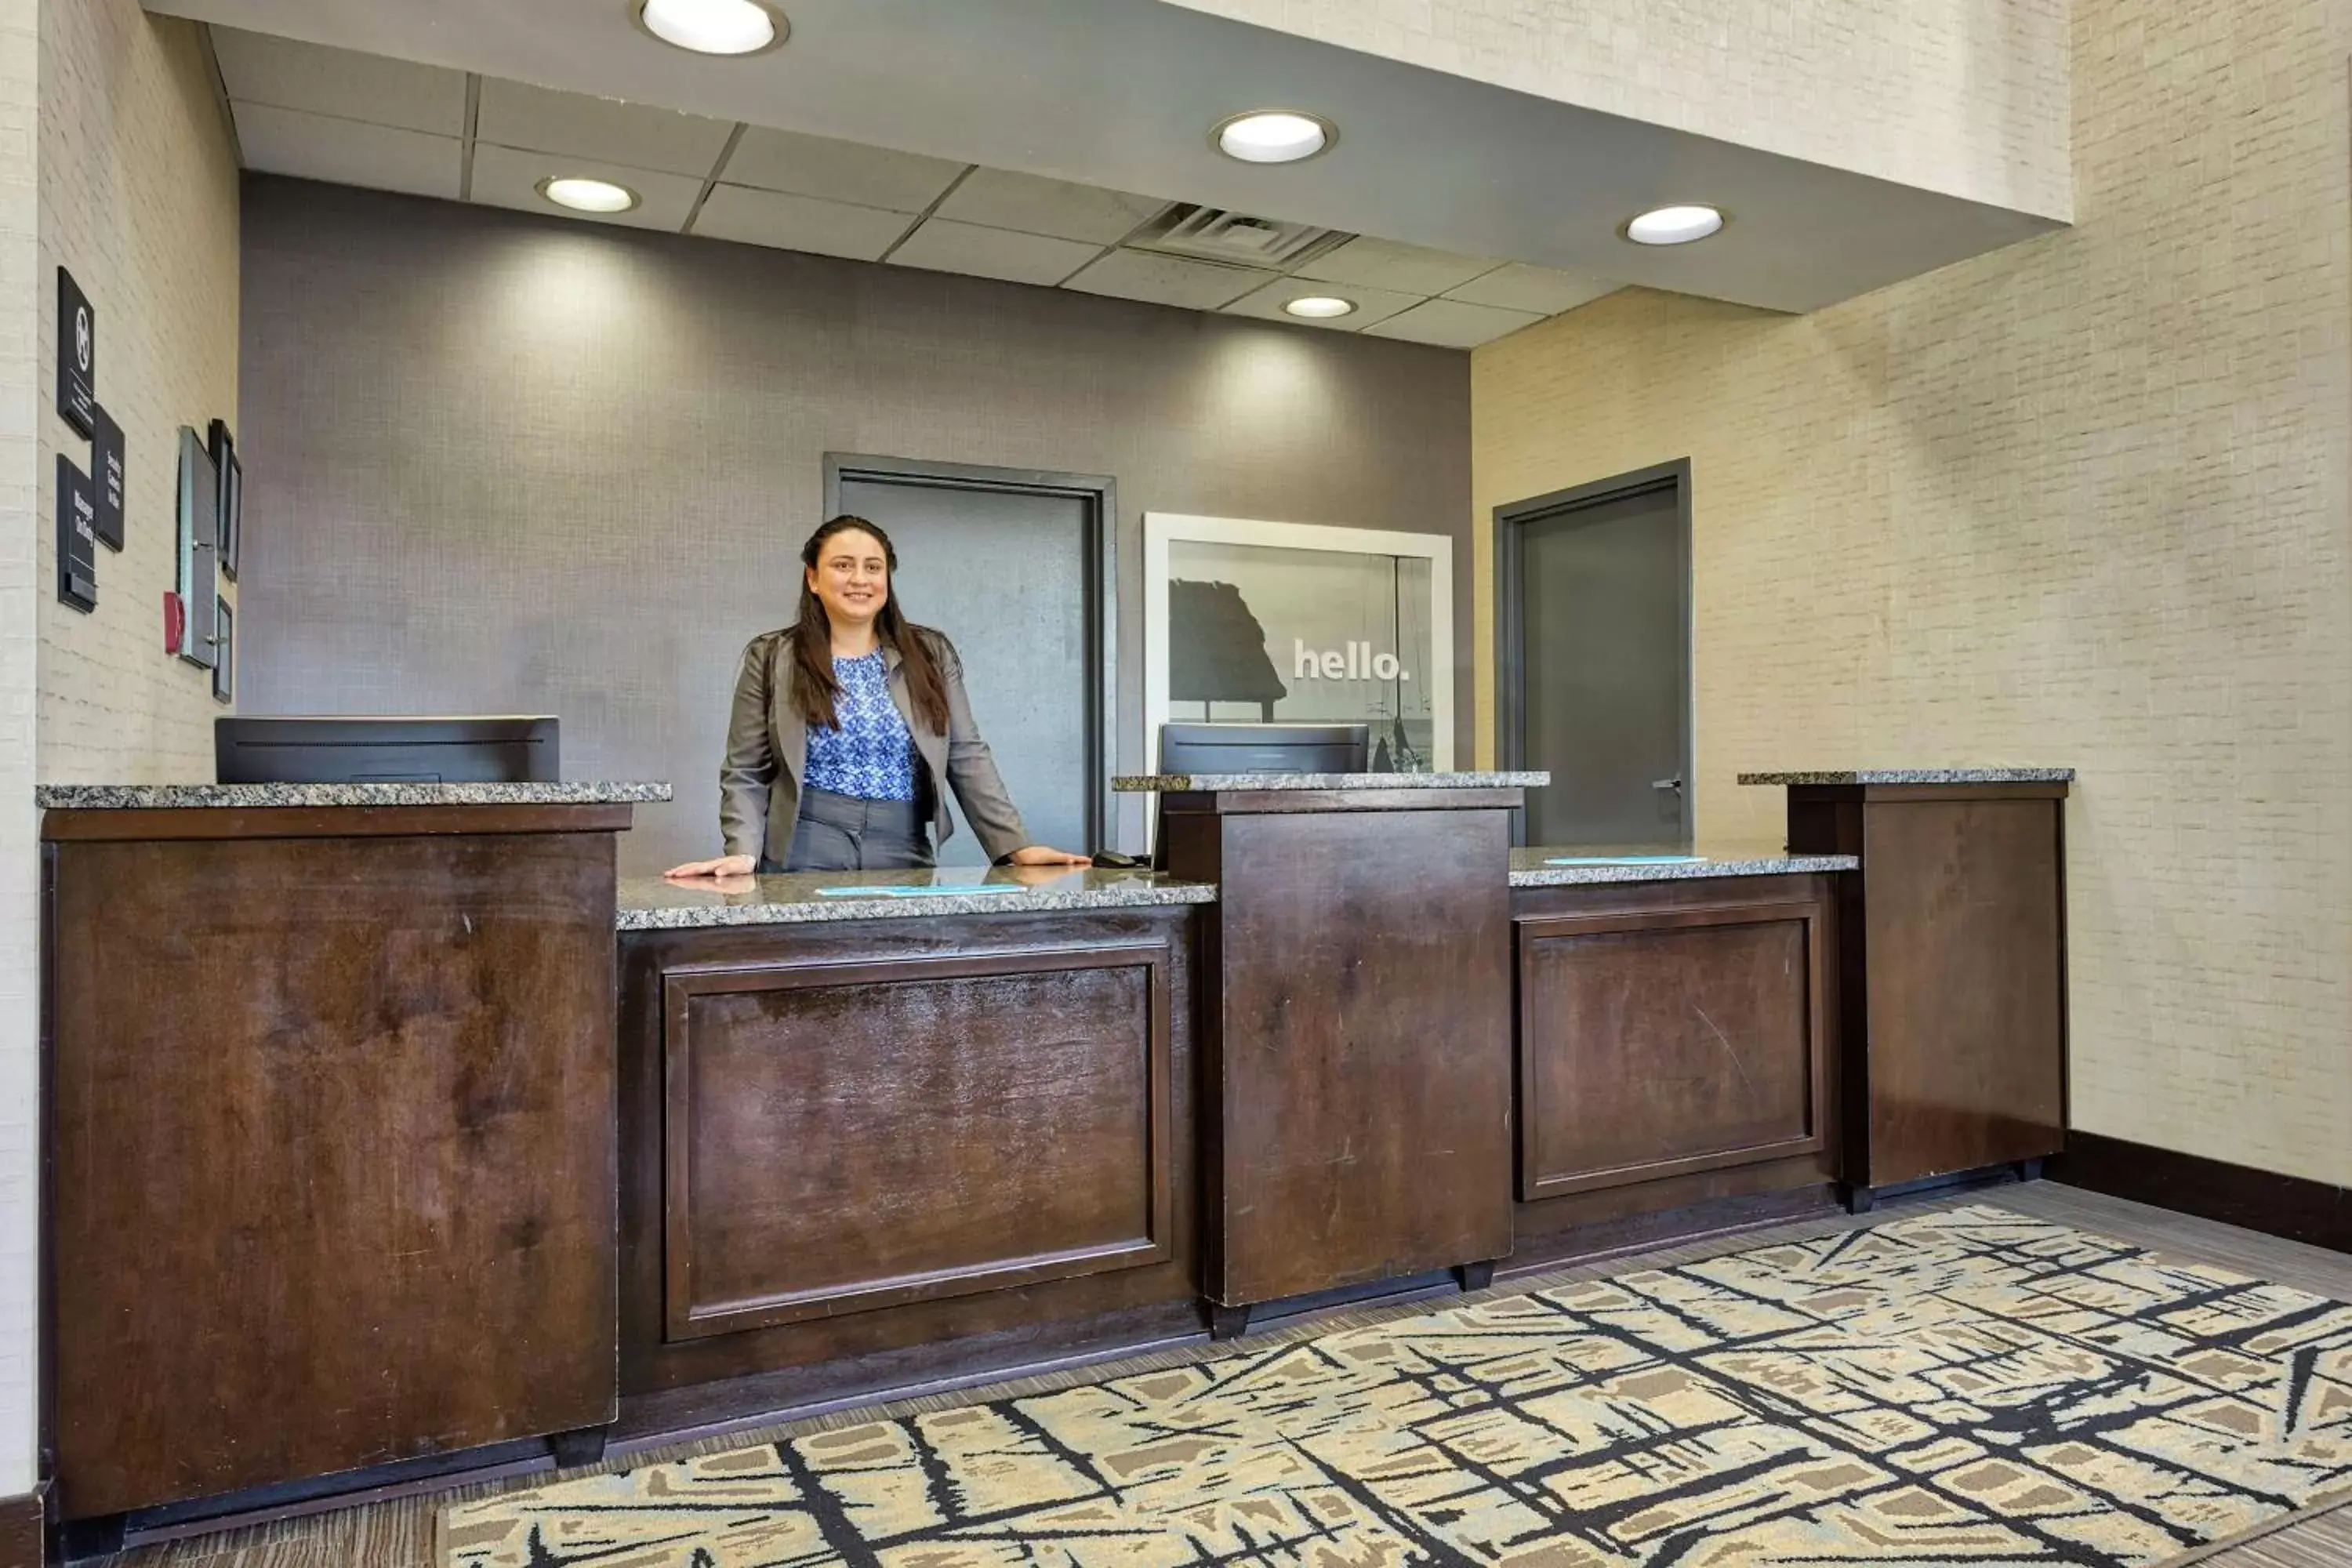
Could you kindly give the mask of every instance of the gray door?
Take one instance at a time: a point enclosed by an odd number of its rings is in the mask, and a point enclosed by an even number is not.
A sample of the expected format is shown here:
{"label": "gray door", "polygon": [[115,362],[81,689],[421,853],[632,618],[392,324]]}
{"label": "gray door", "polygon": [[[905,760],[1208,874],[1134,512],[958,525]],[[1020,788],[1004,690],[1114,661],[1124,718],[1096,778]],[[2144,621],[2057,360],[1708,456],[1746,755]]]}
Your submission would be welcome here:
{"label": "gray door", "polygon": [[[1094,848],[1088,802],[1097,790],[1092,713],[1096,679],[1090,626],[1095,600],[1096,504],[1087,497],[1067,493],[1033,493],[844,473],[838,482],[838,510],[871,519],[889,533],[900,562],[893,587],[908,618],[945,633],[961,654],[975,720],[1034,841],[1079,851]],[[974,866],[988,858],[950,794],[956,833],[940,850],[942,865]]]}
{"label": "gray door", "polygon": [[1550,771],[1553,783],[1528,794],[1525,840],[1532,845],[1684,847],[1692,841],[1688,794],[1690,729],[1686,471],[1679,466],[1500,510],[1503,562],[1507,637],[1506,752],[1518,765]]}

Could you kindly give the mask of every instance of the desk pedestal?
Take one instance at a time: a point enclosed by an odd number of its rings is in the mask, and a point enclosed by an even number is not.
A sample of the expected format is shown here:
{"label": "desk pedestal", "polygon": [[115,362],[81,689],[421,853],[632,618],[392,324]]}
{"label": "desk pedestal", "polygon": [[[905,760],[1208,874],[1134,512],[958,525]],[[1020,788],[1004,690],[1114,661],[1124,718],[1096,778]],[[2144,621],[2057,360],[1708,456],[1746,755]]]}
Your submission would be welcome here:
{"label": "desk pedestal", "polygon": [[1207,1077],[1207,1259],[1203,1283],[1219,1332],[1239,1331],[1255,1304],[1454,1266],[1474,1281],[1511,1248],[1511,1049],[1508,822],[1518,789],[1234,791],[1166,795],[1161,813],[1171,871],[1219,883],[1202,968]]}

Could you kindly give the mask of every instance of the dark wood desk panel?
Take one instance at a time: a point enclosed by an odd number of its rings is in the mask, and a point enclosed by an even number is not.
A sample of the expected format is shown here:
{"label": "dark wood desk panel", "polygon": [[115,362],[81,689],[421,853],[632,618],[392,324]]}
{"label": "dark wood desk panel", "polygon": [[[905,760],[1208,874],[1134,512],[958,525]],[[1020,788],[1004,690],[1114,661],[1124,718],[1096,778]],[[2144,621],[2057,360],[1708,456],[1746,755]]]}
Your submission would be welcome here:
{"label": "dark wood desk panel", "polygon": [[1070,1349],[1198,1331],[1191,908],[963,916],[633,932],[621,938],[622,1385],[651,1426],[674,1429],[767,1408],[808,1405],[994,1369],[1048,1363]]}
{"label": "dark wood desk panel", "polygon": [[1517,1066],[1520,1129],[1515,1268],[1825,1204],[1839,1169],[1834,879],[1790,875],[1523,889],[1512,894],[1518,1005]]}
{"label": "dark wood desk panel", "polygon": [[1171,870],[1218,882],[1213,990],[1204,1001],[1213,1029],[1211,1234],[1218,1239],[1206,1289],[1214,1302],[1230,1308],[1506,1256],[1510,1249],[1510,1005],[1508,811],[1517,791],[1397,791],[1372,810],[1346,792],[1294,792],[1278,799],[1171,795],[1162,802]]}
{"label": "dark wood desk panel", "polygon": [[49,845],[49,1202],[54,1246],[54,1436],[64,1513],[83,1518],[598,1424],[615,1414],[611,832],[63,842]]}
{"label": "dark wood desk panel", "polygon": [[2057,1153],[2063,1145],[2065,1118],[2064,784],[2010,784],[1807,785],[1789,788],[1790,848],[1860,855],[1861,870],[1844,879],[1843,1014],[1848,1033],[1849,1179],[1863,1207],[1874,1189]]}
{"label": "dark wood desk panel", "polygon": [[1171,1255],[1171,1156],[1169,1145],[1168,946],[1164,940],[1125,945],[1090,942],[983,957],[906,957],[884,963],[777,962],[755,968],[673,969],[666,975],[667,1326],[670,1339],[698,1337],[1162,1261]]}
{"label": "dark wood desk panel", "polygon": [[1518,1197],[1526,1200],[1819,1151],[1824,1145],[1827,1061],[1821,1006],[1822,903],[1802,878],[1778,902],[1692,903],[1670,910],[1525,916],[1517,920],[1521,1142]]}

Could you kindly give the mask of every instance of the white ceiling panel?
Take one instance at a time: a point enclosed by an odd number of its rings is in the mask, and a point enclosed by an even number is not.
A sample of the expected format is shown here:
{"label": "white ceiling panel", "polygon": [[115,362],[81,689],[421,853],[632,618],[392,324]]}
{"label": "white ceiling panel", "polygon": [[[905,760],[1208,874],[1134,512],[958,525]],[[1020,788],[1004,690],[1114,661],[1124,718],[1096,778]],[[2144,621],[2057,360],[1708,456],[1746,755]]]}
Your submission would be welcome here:
{"label": "white ceiling panel", "polygon": [[226,91],[232,100],[455,137],[464,134],[466,75],[457,70],[315,45],[217,26],[211,33]]}
{"label": "white ceiling panel", "polygon": [[1213,310],[1276,279],[1276,274],[1259,269],[1235,268],[1122,248],[1108,254],[1066,281],[1065,287],[1082,291],[1199,310]]}
{"label": "white ceiling panel", "polygon": [[1589,274],[1545,268],[1520,263],[1509,263],[1446,292],[1448,299],[1546,315],[1560,313],[1613,291],[1622,286],[1615,281]]}
{"label": "white ceiling panel", "polygon": [[894,264],[1045,286],[1056,285],[1100,252],[1100,246],[1045,236],[1018,233],[935,217],[926,221],[887,258]]}
{"label": "white ceiling panel", "polygon": [[245,166],[257,171],[447,199],[459,195],[464,144],[457,139],[240,101],[232,106]]}
{"label": "white ceiling panel", "polygon": [[[1286,277],[1223,307],[1224,312],[1341,331],[1358,331],[1421,302],[1421,296],[1350,285],[1329,284]],[[1345,299],[1358,307],[1351,314],[1335,318],[1306,318],[1290,315],[1284,308],[1288,301],[1311,295]]]}
{"label": "white ceiling panel", "polygon": [[[700,179],[579,158],[559,157],[478,143],[473,168],[472,197],[475,201],[544,215],[676,232],[683,226],[703,184]],[[553,205],[537,193],[536,184],[551,175],[581,176],[608,180],[633,189],[642,199],[638,206],[627,212],[606,215],[580,213]]]}
{"label": "white ceiling panel", "polygon": [[758,126],[748,127],[720,175],[727,183],[911,214],[925,211],[968,166],[961,163]]}
{"label": "white ceiling panel", "polygon": [[715,165],[733,128],[729,122],[636,103],[548,89],[507,80],[483,79],[476,130],[478,140],[506,147],[603,162],[631,167],[707,177]]}
{"label": "white ceiling panel", "polygon": [[877,260],[914,221],[909,215],[786,194],[721,184],[713,188],[696,220],[694,234],[790,250],[865,260]]}
{"label": "white ceiling panel", "polygon": [[1543,319],[1538,314],[1504,310],[1439,298],[1426,301],[1366,329],[1363,335],[1391,338],[1429,344],[1465,349],[1474,347]]}
{"label": "white ceiling panel", "polygon": [[1442,293],[1496,268],[1496,261],[1362,236],[1297,268],[1298,276],[1427,296]]}
{"label": "white ceiling panel", "polygon": [[991,168],[977,168],[940,204],[940,216],[965,222],[1089,243],[1097,247],[1117,243],[1168,203],[1160,198]]}
{"label": "white ceiling panel", "polygon": [[[793,28],[783,48],[747,59],[716,59],[649,41],[622,0],[144,0],[145,9],[520,81],[1118,190],[1155,194],[1473,257],[1518,261],[1782,310],[1811,310],[2057,227],[2064,202],[2024,211],[1707,138],[1155,0],[784,0]],[[1289,167],[1241,163],[1216,153],[1210,130],[1229,114],[1269,102],[1308,105],[1341,130],[1328,153]],[[1664,201],[1732,204],[1741,219],[1705,244],[1651,248],[1628,245],[1617,232],[1627,217]],[[1443,293],[1470,275],[1422,279],[1318,271],[1317,276],[1403,292]],[[1396,0],[1388,9],[1428,10],[1425,0]]]}

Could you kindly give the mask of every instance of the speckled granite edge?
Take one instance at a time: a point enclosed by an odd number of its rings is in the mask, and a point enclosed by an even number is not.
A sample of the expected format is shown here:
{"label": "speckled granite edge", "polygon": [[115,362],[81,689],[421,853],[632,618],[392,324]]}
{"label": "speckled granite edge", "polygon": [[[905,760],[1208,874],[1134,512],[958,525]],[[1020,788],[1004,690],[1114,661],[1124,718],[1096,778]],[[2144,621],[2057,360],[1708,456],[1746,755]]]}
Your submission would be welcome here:
{"label": "speckled granite edge", "polygon": [[1246,790],[1444,789],[1542,787],[1550,782],[1546,772],[1448,772],[1444,773],[1286,773],[1118,775],[1112,780],[1113,790],[1130,793],[1202,793]]}
{"label": "speckled granite edge", "polygon": [[997,894],[874,898],[816,898],[792,901],[653,908],[632,907],[625,889],[616,916],[617,931],[681,930],[1012,912],[1043,912],[1204,904],[1216,901],[1217,888],[1209,883],[1118,886],[1073,890],[1030,889]]}
{"label": "speckled granite edge", "polygon": [[2072,783],[2076,775],[2073,768],[1986,767],[1941,769],[1873,769],[1833,771],[1740,773],[1737,782],[1742,785],[1757,785],[1984,784],[2023,783]]}
{"label": "speckled granite edge", "polygon": [[142,809],[632,804],[670,801],[671,785],[656,782],[584,782],[551,784],[479,783],[436,784],[408,783],[113,785],[104,784],[54,784],[37,787],[36,803],[40,809]]}
{"label": "speckled granite edge", "polygon": [[1600,866],[1515,865],[1508,880],[1513,888],[1593,885],[1731,877],[1818,874],[1858,869],[1859,860],[1855,856],[1763,856],[1748,858],[1710,858],[1690,863],[1643,864]]}

